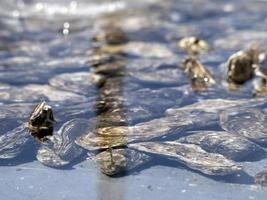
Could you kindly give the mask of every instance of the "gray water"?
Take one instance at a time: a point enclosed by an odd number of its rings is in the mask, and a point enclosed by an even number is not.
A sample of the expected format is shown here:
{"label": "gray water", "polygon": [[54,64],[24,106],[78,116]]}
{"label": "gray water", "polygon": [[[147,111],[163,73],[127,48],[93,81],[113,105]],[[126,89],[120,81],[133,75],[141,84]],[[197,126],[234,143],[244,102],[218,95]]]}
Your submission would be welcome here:
{"label": "gray water", "polygon": [[[33,106],[43,100],[52,106],[57,121],[56,130],[68,120],[80,117],[88,119],[96,118],[101,122],[113,125],[132,125],[164,116],[164,111],[171,107],[179,107],[207,99],[223,98],[237,100],[241,98],[249,99],[253,98],[252,83],[248,83],[234,93],[225,86],[226,62],[231,54],[256,42],[261,43],[263,48],[267,50],[267,2],[262,0],[248,1],[211,1],[207,0],[181,1],[170,0],[164,1],[157,0],[85,1],[41,1],[27,0],[9,1],[0,1],[0,99],[1,135],[27,121]],[[45,166],[35,159],[38,146],[33,141],[21,155],[11,160],[0,160],[0,200],[35,199],[99,199],[206,199],[266,199],[267,190],[254,184],[254,174],[267,168],[267,159],[256,162],[242,162],[247,173],[224,177],[210,177],[191,170],[177,162],[158,157],[149,164],[129,171],[125,175],[111,178],[101,173],[94,162],[86,153],[66,167],[56,169]],[[119,57],[124,67],[108,73],[107,80],[112,84],[104,90],[92,80],[96,70],[89,62],[93,48],[104,44],[92,42],[92,38],[106,30],[106,28],[119,27],[128,41],[157,46],[149,46],[144,50],[134,46]],[[192,89],[189,81],[179,68],[181,62],[187,55],[177,47],[176,43],[180,38],[193,35],[205,39],[214,49],[208,54],[201,55],[200,59],[215,75],[218,84],[203,92],[196,92]],[[100,115],[98,110],[108,90],[115,95],[114,102],[121,110],[118,115],[112,114]],[[130,108],[140,104],[150,107],[146,114],[133,115]],[[148,91],[166,91],[163,96],[151,97],[149,92],[138,100],[135,95],[141,90]],[[161,70],[169,70],[168,72],[153,79]]]}

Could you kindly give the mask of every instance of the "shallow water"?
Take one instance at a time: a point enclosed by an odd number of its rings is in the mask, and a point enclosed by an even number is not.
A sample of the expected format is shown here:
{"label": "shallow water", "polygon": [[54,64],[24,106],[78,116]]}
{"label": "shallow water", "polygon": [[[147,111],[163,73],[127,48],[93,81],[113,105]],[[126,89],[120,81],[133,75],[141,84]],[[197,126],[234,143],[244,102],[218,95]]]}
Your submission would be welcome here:
{"label": "shallow water", "polygon": [[[78,118],[92,119],[94,128],[109,126],[128,126],[130,130],[136,125],[155,119],[165,117],[167,109],[181,107],[211,99],[217,99],[257,101],[261,103],[251,103],[251,107],[256,107],[262,110],[266,108],[266,95],[254,98],[251,80],[235,92],[228,90],[225,82],[227,58],[233,53],[248,46],[252,43],[259,42],[266,51],[267,42],[266,15],[267,2],[259,0],[253,1],[212,1],[206,0],[184,1],[137,0],[105,1],[72,1],[68,0],[56,1],[13,0],[0,2],[0,97],[1,136],[25,122],[26,122],[35,104],[43,100],[52,106],[56,120],[55,130],[57,130],[67,121]],[[67,166],[57,169],[43,165],[35,158],[41,143],[32,139],[15,159],[0,159],[1,184],[0,189],[1,199],[89,199],[168,199],[179,195],[180,199],[265,199],[267,190],[254,184],[253,175],[267,168],[267,158],[252,162],[241,162],[246,173],[221,177],[204,175],[183,165],[154,154],[152,161],[113,178],[101,174],[93,160],[94,155],[85,151]],[[187,55],[175,45],[179,39],[190,34],[207,40],[213,49],[210,53],[201,55],[200,60],[214,74],[217,84],[202,92],[197,92],[192,89],[189,81],[180,68],[181,62]],[[115,57],[110,66],[93,67],[92,57],[97,54],[94,49],[106,47],[105,41],[94,42],[93,38],[114,28],[119,29],[128,42],[121,53],[111,48],[111,54]],[[191,126],[189,130],[221,130],[220,125],[206,122],[198,122],[198,126]],[[170,134],[148,139],[155,141],[176,140],[180,135]],[[187,131],[187,127],[181,131]]]}

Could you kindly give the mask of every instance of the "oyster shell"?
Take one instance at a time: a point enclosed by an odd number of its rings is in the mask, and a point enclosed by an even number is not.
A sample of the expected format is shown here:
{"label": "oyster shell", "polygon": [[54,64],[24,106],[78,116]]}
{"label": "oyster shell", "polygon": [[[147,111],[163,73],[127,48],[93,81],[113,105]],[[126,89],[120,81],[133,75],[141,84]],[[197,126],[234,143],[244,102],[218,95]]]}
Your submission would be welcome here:
{"label": "oyster shell", "polygon": [[52,167],[61,167],[68,164],[72,161],[76,159],[83,153],[83,149],[78,146],[74,143],[75,138],[82,134],[90,129],[90,125],[89,121],[85,119],[81,119],[77,118],[69,121],[62,125],[58,132],[57,132],[50,138],[48,142],[43,144],[38,151],[37,156],[38,160],[45,165]]}
{"label": "oyster shell", "polygon": [[237,173],[242,171],[242,167],[239,166],[232,161],[219,154],[211,153],[206,152],[198,146],[193,144],[184,144],[177,142],[144,142],[142,143],[130,144],[129,147],[142,151],[159,155],[168,157],[171,159],[177,160],[179,162],[194,170],[200,171],[202,173],[209,175],[223,175]]}
{"label": "oyster shell", "polygon": [[124,148],[122,149],[109,149],[100,153],[96,155],[94,159],[97,163],[101,171],[102,172],[107,175],[111,176],[125,172],[126,172],[133,169],[146,163],[151,160],[150,156],[147,155],[141,152],[133,150],[133,149]]}
{"label": "oyster shell", "polygon": [[24,125],[22,125],[0,136],[0,158],[3,159],[9,159],[17,157],[23,150],[25,148],[26,148],[27,143],[30,141],[31,137]]}
{"label": "oyster shell", "polygon": [[202,52],[206,52],[210,50],[210,48],[207,42],[199,38],[192,36],[188,37],[185,37],[181,39],[178,43],[178,47],[179,47],[185,51],[189,54],[196,55]]}
{"label": "oyster shell", "polygon": [[267,134],[266,117],[264,113],[263,113],[258,109],[245,109],[235,108],[237,109],[233,109],[227,110],[222,112],[220,116],[220,121],[222,128],[228,132],[242,136],[243,136],[252,141],[265,146],[267,145]]}
{"label": "oyster shell", "polygon": [[265,156],[267,155],[264,149],[260,147],[256,144],[252,142],[241,136],[235,135],[227,132],[221,131],[195,131],[187,133],[191,135],[184,137],[180,138],[178,141],[182,143],[199,145],[203,149],[208,152],[221,154],[227,158],[236,161],[244,161],[253,160],[257,157],[261,156]]}

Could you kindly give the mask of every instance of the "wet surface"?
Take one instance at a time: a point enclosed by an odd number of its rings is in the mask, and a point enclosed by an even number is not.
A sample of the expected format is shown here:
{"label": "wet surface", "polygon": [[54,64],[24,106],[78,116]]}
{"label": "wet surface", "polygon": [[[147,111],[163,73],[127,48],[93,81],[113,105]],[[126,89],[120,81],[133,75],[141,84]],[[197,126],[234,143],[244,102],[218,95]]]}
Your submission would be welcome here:
{"label": "wet surface", "polygon": [[[0,189],[1,199],[117,199],[169,199],[177,196],[181,199],[193,198],[192,193],[199,199],[265,199],[267,194],[266,186],[266,175],[257,178],[255,184],[254,175],[267,169],[266,148],[266,93],[255,97],[253,80],[249,80],[233,90],[227,81],[227,60],[233,53],[247,48],[254,43],[260,43],[264,52],[267,44],[266,14],[267,2],[259,0],[255,1],[230,1],[214,2],[207,0],[189,1],[159,1],[155,0],[137,1],[43,1],[17,0],[19,1],[1,1],[0,6],[0,114],[1,123],[0,146]],[[44,100],[52,108],[56,122],[54,126],[54,134],[44,142],[32,137],[24,127],[35,105]],[[210,51],[193,56],[201,66],[200,70],[185,69],[182,63],[191,56],[178,47],[178,41],[185,36],[194,36],[204,39],[210,46]],[[211,164],[219,158],[218,167]],[[207,78],[213,82],[207,84]],[[256,152],[262,155],[256,158]],[[254,75],[249,72],[249,79]],[[234,134],[232,138],[226,134]]]}

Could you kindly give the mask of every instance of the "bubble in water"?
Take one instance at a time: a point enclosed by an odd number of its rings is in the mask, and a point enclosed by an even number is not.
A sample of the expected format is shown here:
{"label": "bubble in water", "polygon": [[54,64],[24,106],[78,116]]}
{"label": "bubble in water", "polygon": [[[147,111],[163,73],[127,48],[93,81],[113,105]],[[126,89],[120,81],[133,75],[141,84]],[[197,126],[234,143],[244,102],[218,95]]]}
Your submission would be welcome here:
{"label": "bubble in water", "polygon": [[64,28],[67,29],[70,27],[70,26],[68,22],[65,22],[63,25]]}
{"label": "bubble in water", "polygon": [[67,29],[63,29],[63,33],[62,31],[63,35],[68,35],[69,34],[69,30]]}
{"label": "bubble in water", "polygon": [[36,2],[35,8],[36,6],[36,10],[40,11],[41,10],[45,7],[44,6],[42,3],[38,2],[37,4]]}
{"label": "bubble in water", "polygon": [[68,22],[64,22],[63,27],[63,32],[62,30],[63,35],[68,35],[69,33],[70,24]]}

